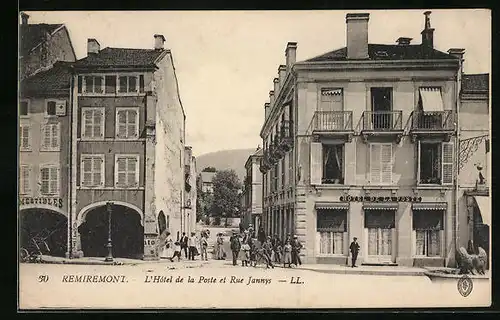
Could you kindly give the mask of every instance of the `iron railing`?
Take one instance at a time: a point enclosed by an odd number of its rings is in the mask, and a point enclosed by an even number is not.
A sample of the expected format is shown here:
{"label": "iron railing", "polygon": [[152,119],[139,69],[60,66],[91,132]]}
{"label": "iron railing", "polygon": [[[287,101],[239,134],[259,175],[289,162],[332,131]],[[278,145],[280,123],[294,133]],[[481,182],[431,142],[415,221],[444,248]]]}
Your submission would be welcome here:
{"label": "iron railing", "polygon": [[411,117],[411,130],[416,131],[446,131],[454,129],[454,114],[450,109],[445,111],[413,111]]}
{"label": "iron railing", "polygon": [[312,123],[312,131],[320,132],[337,131],[342,132],[349,131],[353,131],[352,116],[352,111],[316,111],[313,118]]}
{"label": "iron railing", "polygon": [[402,111],[398,110],[399,111],[367,111],[363,112],[362,119],[362,131],[397,131],[402,130]]}

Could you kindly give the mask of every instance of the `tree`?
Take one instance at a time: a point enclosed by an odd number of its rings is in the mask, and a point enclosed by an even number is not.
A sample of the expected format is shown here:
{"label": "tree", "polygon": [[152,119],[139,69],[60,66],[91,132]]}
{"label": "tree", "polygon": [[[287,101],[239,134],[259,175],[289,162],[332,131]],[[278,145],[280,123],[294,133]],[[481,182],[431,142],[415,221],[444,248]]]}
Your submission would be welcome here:
{"label": "tree", "polygon": [[212,167],[210,166],[205,168],[201,171],[204,172],[215,172],[217,171],[215,167]]}
{"label": "tree", "polygon": [[213,200],[211,214],[215,217],[225,217],[225,225],[227,228],[227,219],[238,215],[240,211],[240,201],[239,192],[241,189],[241,184],[235,171],[231,169],[232,170],[226,170],[218,171],[213,178],[212,182],[213,184]]}
{"label": "tree", "polygon": [[196,185],[197,191],[197,200],[196,202],[197,216],[196,218],[198,223],[203,217],[208,217],[209,215],[210,210],[212,206],[213,199],[213,195],[209,192],[203,192],[202,189],[201,176],[198,176]]}

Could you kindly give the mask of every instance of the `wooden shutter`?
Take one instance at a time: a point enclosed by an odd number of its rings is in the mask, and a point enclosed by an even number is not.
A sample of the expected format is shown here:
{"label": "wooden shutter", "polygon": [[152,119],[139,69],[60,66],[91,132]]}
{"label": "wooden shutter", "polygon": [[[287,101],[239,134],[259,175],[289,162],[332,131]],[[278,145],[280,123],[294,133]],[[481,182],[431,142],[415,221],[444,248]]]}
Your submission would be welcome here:
{"label": "wooden shutter", "polygon": [[30,126],[28,125],[22,125],[20,128],[20,137],[21,135],[20,142],[20,147],[23,149],[29,149],[31,145],[30,128]]}
{"label": "wooden shutter", "polygon": [[126,171],[127,167],[127,163],[126,158],[117,158],[116,163],[116,184],[122,186],[126,185],[127,180]]}
{"label": "wooden shutter", "polygon": [[448,142],[446,143],[442,143],[442,184],[444,185],[448,185],[453,183],[453,144],[452,142]]}
{"label": "wooden shutter", "polygon": [[20,167],[20,193],[25,194],[27,194],[31,192],[31,178],[30,180],[31,174],[31,167],[27,165],[23,165],[21,166]]}
{"label": "wooden shutter", "polygon": [[42,194],[46,194],[49,193],[50,176],[50,172],[49,168],[41,168],[40,173],[41,191]]}
{"label": "wooden shutter", "polygon": [[393,168],[392,153],[392,145],[390,144],[385,144],[381,145],[381,183],[386,184],[392,184],[392,172]]}
{"label": "wooden shutter", "polygon": [[419,184],[421,180],[420,174],[421,170],[421,143],[419,140],[417,143],[417,175],[416,180],[418,185]]}
{"label": "wooden shutter", "polygon": [[382,172],[381,163],[381,145],[379,144],[370,144],[370,184],[377,184],[381,182],[381,170]]}
{"label": "wooden shutter", "polygon": [[119,110],[117,113],[117,120],[116,118],[117,124],[117,136],[121,138],[125,138],[127,135],[127,111],[125,110]]}
{"label": "wooden shutter", "polygon": [[320,143],[315,142],[311,142],[311,153],[310,172],[310,176],[311,182],[309,182],[313,185],[317,185],[321,184],[322,174],[323,169],[322,152],[322,144]]}
{"label": "wooden shutter", "polygon": [[51,125],[47,124],[42,126],[42,148],[46,149],[51,147]]}
{"label": "wooden shutter", "polygon": [[92,185],[92,158],[83,158],[81,162],[81,168],[82,172],[81,177],[81,185],[86,186],[88,186]]}
{"label": "wooden shutter", "polygon": [[136,158],[131,157],[127,159],[127,184],[131,186],[134,186],[138,185],[138,178],[137,180],[138,174],[137,176],[138,170],[138,162]]}
{"label": "wooden shutter", "polygon": [[93,185],[97,185],[102,186],[104,185],[104,176],[105,178],[104,171],[104,162],[103,158],[99,157],[94,157],[92,161],[93,161]]}
{"label": "wooden shutter", "polygon": [[137,121],[138,115],[136,110],[128,110],[127,119],[127,137],[131,138],[133,137],[137,137]]}
{"label": "wooden shutter", "polygon": [[93,122],[93,137],[95,138],[99,138],[104,136],[104,133],[102,129],[102,125],[104,120],[104,110],[101,108],[97,109],[94,109],[92,114]]}
{"label": "wooden shutter", "polygon": [[92,137],[93,129],[93,124],[92,126],[93,120],[93,111],[89,109],[84,109],[82,119],[83,117],[82,124],[83,122],[82,134],[81,132],[82,137]]}
{"label": "wooden shutter", "polygon": [[51,194],[58,194],[59,192],[59,168],[55,167],[51,167],[49,170],[50,174],[50,179],[49,177],[50,185],[49,189]]}
{"label": "wooden shutter", "polygon": [[51,133],[51,142],[50,147],[54,149],[59,149],[60,145],[60,125],[58,124],[52,124],[50,129]]}

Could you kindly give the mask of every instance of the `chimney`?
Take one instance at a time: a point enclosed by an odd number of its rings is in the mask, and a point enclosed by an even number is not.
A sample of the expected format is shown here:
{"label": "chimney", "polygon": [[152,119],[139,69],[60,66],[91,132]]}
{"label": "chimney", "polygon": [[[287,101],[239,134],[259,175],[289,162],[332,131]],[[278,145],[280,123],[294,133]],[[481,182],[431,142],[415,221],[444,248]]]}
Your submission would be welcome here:
{"label": "chimney", "polygon": [[90,38],[87,42],[87,55],[100,53],[99,52],[100,50],[100,45],[98,41],[96,39]]}
{"label": "chimney", "polygon": [[410,41],[411,43],[412,38],[405,37],[401,37],[396,40],[396,42],[401,46],[405,46],[410,45]]}
{"label": "chimney", "polygon": [[285,52],[286,60],[286,66],[288,72],[289,70],[290,72],[291,68],[296,61],[296,56],[297,42],[288,42],[287,45]]}
{"label": "chimney", "polygon": [[164,49],[164,43],[166,40],[164,36],[160,34],[155,34],[154,37],[154,48],[155,50],[159,50]]}
{"label": "chimney", "polygon": [[349,13],[346,15],[347,33],[347,59],[369,59],[368,48],[368,29],[369,13]]}
{"label": "chimney", "polygon": [[276,97],[278,93],[280,88],[279,84],[279,80],[278,78],[274,78],[273,80],[274,86],[274,92],[276,95]]}
{"label": "chimney", "polygon": [[278,69],[279,79],[279,83],[281,88],[282,87],[285,81],[286,73],[287,70],[286,65],[280,65]]}
{"label": "chimney", "polygon": [[265,119],[267,119],[269,114],[270,108],[270,103],[265,103]]}
{"label": "chimney", "polygon": [[425,19],[425,25],[424,29],[421,33],[422,37],[422,46],[426,47],[427,48],[433,49],[433,36],[434,30],[431,26],[430,21],[430,17],[431,11],[426,11],[425,13],[424,11]]}
{"label": "chimney", "polygon": [[273,106],[274,104],[274,91],[272,90],[270,91],[269,92],[270,102],[270,106]]}
{"label": "chimney", "polygon": [[465,53],[465,49],[461,48],[451,48],[446,52],[451,55],[455,57],[459,60],[460,70],[462,74],[463,72],[463,64],[464,60],[463,58]]}
{"label": "chimney", "polygon": [[21,12],[21,21],[22,25],[27,25],[28,23],[29,17],[31,17],[27,14],[23,12]]}

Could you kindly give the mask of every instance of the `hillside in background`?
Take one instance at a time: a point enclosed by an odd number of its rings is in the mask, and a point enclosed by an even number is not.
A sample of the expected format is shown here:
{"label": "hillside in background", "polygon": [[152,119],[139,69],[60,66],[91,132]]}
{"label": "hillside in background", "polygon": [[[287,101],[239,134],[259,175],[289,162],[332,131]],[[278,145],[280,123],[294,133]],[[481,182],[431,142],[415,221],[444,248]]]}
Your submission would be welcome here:
{"label": "hillside in background", "polygon": [[244,165],[250,155],[254,153],[257,149],[253,148],[251,149],[244,149],[224,150],[205,154],[201,155],[196,158],[196,165],[198,173],[199,173],[205,168],[210,166],[214,167],[218,170],[230,169],[234,169],[240,179],[240,182],[242,182],[245,175],[245,170]]}

